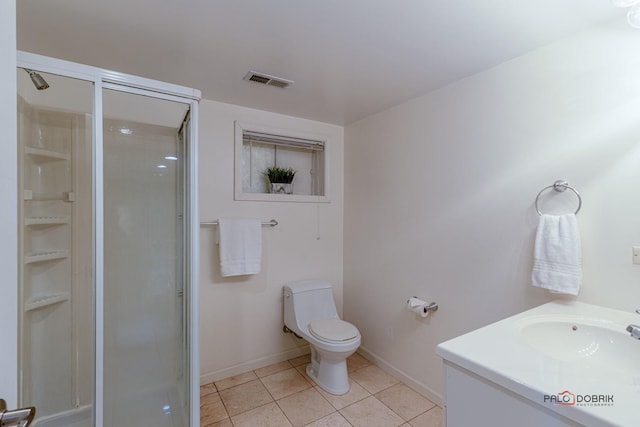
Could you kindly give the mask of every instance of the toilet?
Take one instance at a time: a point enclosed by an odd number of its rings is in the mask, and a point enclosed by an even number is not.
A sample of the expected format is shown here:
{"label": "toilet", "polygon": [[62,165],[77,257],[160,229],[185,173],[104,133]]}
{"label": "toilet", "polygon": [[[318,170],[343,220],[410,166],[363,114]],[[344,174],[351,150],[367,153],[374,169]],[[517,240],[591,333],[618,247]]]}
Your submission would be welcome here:
{"label": "toilet", "polygon": [[306,280],[288,283],[284,287],[284,328],[285,332],[291,332],[304,339],[310,344],[311,352],[311,362],[306,369],[308,376],[312,378],[319,387],[331,394],[340,395],[347,393],[350,387],[348,377],[346,359],[356,351],[361,342],[361,335],[355,326],[339,318],[334,302],[331,284],[321,280]]}

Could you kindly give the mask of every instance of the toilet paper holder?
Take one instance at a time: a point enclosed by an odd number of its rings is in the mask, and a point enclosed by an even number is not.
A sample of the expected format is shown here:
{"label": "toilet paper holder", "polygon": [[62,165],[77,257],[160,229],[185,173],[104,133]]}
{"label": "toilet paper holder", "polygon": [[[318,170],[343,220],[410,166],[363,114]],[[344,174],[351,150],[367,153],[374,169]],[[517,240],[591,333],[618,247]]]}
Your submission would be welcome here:
{"label": "toilet paper holder", "polygon": [[[430,312],[434,312],[438,310],[438,305],[436,302],[432,302],[427,305],[423,307],[423,311],[425,314]],[[407,300],[407,304],[410,304],[411,298]],[[419,298],[416,296],[411,297],[417,299]]]}

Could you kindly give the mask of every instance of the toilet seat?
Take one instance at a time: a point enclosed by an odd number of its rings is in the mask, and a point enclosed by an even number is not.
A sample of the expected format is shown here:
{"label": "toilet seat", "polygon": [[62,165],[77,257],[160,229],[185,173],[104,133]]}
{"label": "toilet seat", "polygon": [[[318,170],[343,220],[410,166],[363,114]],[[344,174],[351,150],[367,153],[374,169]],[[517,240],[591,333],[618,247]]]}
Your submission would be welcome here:
{"label": "toilet seat", "polygon": [[309,332],[317,339],[327,342],[341,343],[342,342],[349,341],[359,336],[359,331],[354,325],[336,318],[314,319],[309,325]]}

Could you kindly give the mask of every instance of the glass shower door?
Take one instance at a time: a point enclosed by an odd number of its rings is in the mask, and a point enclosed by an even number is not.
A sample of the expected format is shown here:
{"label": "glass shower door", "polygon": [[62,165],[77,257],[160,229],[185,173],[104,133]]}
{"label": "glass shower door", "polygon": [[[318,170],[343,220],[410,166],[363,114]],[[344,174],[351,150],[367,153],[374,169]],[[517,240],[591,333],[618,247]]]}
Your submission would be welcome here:
{"label": "glass shower door", "polygon": [[92,158],[93,82],[17,68],[18,147],[19,277],[20,314],[19,319],[19,390],[21,406],[37,406],[35,426],[41,427],[56,426],[89,427],[92,423],[94,376],[94,300],[92,218]]}
{"label": "glass shower door", "polygon": [[138,93],[129,93],[105,88],[103,92],[103,110],[104,274],[104,427],[115,427],[129,425],[163,427],[187,427],[189,409],[188,346],[184,346],[185,310],[183,294],[185,263],[184,197],[185,171],[181,142],[182,125],[189,110],[188,104]]}

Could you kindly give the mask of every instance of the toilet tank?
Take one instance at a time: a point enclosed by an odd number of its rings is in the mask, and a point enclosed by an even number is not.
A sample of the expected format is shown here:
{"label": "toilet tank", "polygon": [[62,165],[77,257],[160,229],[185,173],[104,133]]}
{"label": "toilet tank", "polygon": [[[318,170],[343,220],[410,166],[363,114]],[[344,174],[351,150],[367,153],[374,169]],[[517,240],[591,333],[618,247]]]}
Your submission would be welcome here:
{"label": "toilet tank", "polygon": [[329,282],[321,280],[306,280],[287,283],[284,287],[284,322],[287,327],[294,330],[302,330],[307,331],[308,324],[314,319],[331,318],[338,318],[337,310],[334,302],[332,288]]}

